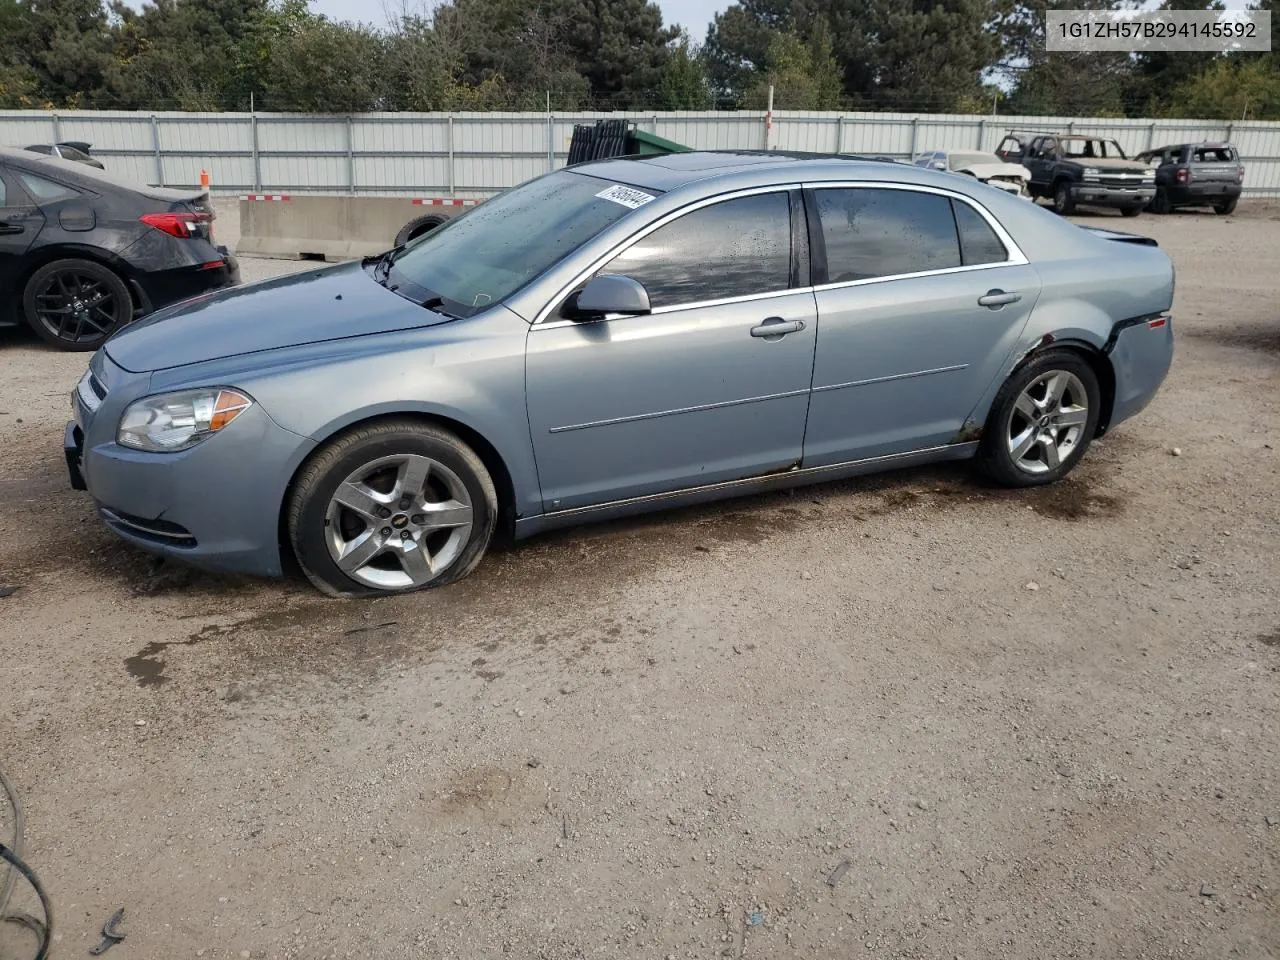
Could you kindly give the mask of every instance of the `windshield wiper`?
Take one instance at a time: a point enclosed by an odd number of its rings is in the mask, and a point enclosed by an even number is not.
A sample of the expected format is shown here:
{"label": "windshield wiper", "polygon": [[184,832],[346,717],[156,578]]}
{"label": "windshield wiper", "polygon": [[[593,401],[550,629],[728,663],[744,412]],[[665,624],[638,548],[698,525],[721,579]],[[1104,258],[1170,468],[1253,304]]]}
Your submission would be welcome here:
{"label": "windshield wiper", "polygon": [[433,294],[420,302],[420,306],[454,319],[460,319],[457,315],[450,312],[442,308],[445,301],[441,296]]}
{"label": "windshield wiper", "polygon": [[379,256],[374,263],[373,278],[379,283],[384,285],[390,273],[391,268],[397,256],[404,248],[403,244],[392,248]]}

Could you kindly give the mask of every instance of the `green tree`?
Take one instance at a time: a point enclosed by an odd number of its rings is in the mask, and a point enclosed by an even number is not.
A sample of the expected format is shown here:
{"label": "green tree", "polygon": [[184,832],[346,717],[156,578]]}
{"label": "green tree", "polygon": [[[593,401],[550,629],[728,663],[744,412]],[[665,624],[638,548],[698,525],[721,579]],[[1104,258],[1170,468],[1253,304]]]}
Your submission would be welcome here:
{"label": "green tree", "polygon": [[660,8],[647,0],[567,0],[561,14],[568,27],[565,34],[567,52],[578,71],[589,82],[592,97],[614,99],[624,106],[640,102],[659,88],[669,45],[679,37],[679,28],[664,27]]}
{"label": "green tree", "polygon": [[1046,50],[1045,17],[1050,9],[1118,10],[1127,7],[1126,0],[1000,0],[1001,5],[992,22],[1001,47],[1000,66],[1016,79],[1005,107],[1008,113],[1036,115],[1125,116],[1125,94],[1133,74],[1133,60],[1128,54],[1107,52],[1050,53]]}
{"label": "green tree", "polygon": [[1280,120],[1280,61],[1275,60],[1274,51],[1270,55],[1262,53],[1237,54],[1217,59],[1205,70],[1184,80],[1175,90],[1169,100],[1171,116],[1227,120]]}
{"label": "green tree", "polygon": [[715,16],[709,27],[703,51],[714,95],[723,103],[730,105],[740,100],[755,83],[759,75],[768,69],[769,49],[775,37],[793,28],[793,3],[789,0],[740,0]]}
{"label": "green tree", "polygon": [[819,29],[812,40],[807,41],[793,32],[775,34],[766,57],[766,69],[746,96],[746,106],[763,108],[767,105],[769,86],[774,90],[773,105],[775,109],[800,110],[833,110],[841,107],[843,84],[840,68],[832,52],[830,40],[825,29]]}
{"label": "green tree", "polygon": [[113,62],[107,71],[109,87],[114,100],[121,105],[139,109],[167,107],[188,110],[215,110],[246,106],[238,101],[236,85],[236,45],[268,11],[266,0],[155,0],[137,12],[119,0],[112,7],[117,20],[113,30]]}
{"label": "green tree", "polygon": [[672,48],[661,71],[659,86],[659,108],[666,110],[706,110],[712,107],[712,98],[707,71],[700,51],[694,48],[688,36],[684,34]]}
{"label": "green tree", "polygon": [[111,43],[106,11],[99,0],[27,0],[19,3],[22,13],[15,16],[11,10],[8,15],[17,28],[7,39],[13,47],[23,52],[26,59],[24,74],[33,82],[36,95],[59,106],[97,105],[105,99],[105,73],[111,61]]}

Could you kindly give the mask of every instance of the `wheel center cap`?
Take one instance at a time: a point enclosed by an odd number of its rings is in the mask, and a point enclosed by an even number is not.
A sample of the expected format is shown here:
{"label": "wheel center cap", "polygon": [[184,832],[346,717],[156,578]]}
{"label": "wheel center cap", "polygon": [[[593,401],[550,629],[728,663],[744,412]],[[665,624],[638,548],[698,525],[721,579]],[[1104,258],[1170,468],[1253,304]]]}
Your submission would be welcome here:
{"label": "wheel center cap", "polygon": [[393,527],[397,529],[402,529],[407,526],[409,521],[407,516],[404,514],[397,514],[391,521]]}

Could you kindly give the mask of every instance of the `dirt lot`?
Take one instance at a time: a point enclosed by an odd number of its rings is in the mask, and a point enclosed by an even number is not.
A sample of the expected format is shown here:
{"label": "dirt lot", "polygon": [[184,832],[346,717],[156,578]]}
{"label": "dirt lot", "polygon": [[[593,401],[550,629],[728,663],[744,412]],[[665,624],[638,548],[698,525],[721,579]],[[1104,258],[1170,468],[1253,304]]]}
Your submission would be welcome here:
{"label": "dirt lot", "polygon": [[[114,540],[67,485],[59,447],[71,388],[86,363],[9,332],[0,339],[0,583],[22,588],[0,602],[0,763],[27,799],[28,853],[57,905],[57,957],[83,956],[112,910],[125,906],[127,939],[111,958],[493,957],[1264,958],[1280,952],[1280,207],[1253,205],[1229,220],[1208,214],[1089,220],[1154,234],[1178,262],[1177,362],[1156,403],[1097,446],[1067,483],[1031,494],[991,491],[962,467],[905,472],[544,537],[490,557],[470,580],[444,591],[356,604],[322,600],[301,582],[242,581],[162,568]],[[0,958],[30,956],[26,933],[0,928]],[[249,278],[295,265],[246,262]]]}

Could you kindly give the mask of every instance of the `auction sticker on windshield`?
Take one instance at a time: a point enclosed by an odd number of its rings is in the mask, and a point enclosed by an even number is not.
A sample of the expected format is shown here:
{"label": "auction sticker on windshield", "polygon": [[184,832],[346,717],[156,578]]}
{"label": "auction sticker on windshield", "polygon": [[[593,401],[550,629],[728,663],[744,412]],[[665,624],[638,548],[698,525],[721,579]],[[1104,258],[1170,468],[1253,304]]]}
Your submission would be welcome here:
{"label": "auction sticker on windshield", "polygon": [[598,198],[606,199],[632,209],[637,208],[654,199],[654,196],[633,188],[620,185],[614,185],[596,194]]}

